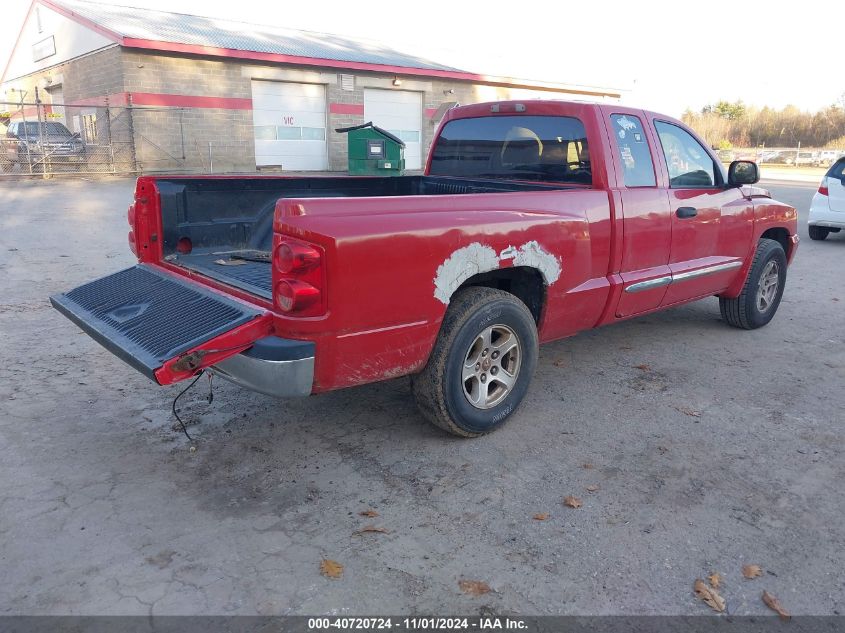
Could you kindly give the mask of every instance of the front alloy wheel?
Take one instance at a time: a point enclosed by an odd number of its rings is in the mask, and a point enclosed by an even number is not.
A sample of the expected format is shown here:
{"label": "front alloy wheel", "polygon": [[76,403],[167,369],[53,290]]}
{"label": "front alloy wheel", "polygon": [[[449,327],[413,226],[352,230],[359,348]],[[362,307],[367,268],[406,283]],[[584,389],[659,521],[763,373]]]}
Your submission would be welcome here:
{"label": "front alloy wheel", "polygon": [[761,327],[770,322],[777,310],[781,300],[786,280],[787,258],[782,245],[777,241],[765,238],[760,238],[753,259],[740,294],[733,298],[719,297],[722,318],[730,325],[744,329],[753,329]]}
{"label": "front alloy wheel", "polygon": [[756,297],[757,307],[760,313],[764,313],[772,307],[778,294],[780,279],[778,262],[773,259],[767,262],[760,277]]}

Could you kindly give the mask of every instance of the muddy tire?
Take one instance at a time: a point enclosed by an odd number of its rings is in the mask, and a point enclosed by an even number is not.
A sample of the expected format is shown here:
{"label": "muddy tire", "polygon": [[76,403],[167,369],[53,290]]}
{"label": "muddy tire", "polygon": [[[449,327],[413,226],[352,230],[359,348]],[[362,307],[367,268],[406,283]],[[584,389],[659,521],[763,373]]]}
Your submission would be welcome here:
{"label": "muddy tire", "polygon": [[720,307],[722,318],[731,326],[743,329],[756,329],[769,323],[778,309],[785,286],[787,263],[786,256],[782,246],[776,240],[760,239],[748,274],[739,296],[733,299],[719,298]]}
{"label": "muddy tire", "polygon": [[483,287],[472,287],[458,292],[452,299],[443,321],[439,335],[427,364],[422,372],[412,377],[412,388],[417,404],[427,419],[440,428],[460,437],[476,437],[498,428],[510,417],[524,398],[536,367],[538,355],[538,338],[534,318],[524,303],[511,294],[500,290]]}

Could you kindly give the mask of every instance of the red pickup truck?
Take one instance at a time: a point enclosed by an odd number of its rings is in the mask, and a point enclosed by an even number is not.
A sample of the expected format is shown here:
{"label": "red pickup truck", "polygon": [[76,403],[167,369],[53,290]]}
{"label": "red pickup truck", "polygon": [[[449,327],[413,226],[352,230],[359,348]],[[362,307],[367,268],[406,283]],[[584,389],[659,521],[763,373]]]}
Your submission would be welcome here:
{"label": "red pickup truck", "polygon": [[476,436],[502,425],[524,398],[538,358],[538,343],[716,294],[726,323],[749,330],[767,324],[777,310],[798,241],[795,210],[754,185],[759,177],[755,163],[736,160],[726,172],[711,150],[681,122],[651,112],[612,105],[531,101],[474,104],[449,111],[439,129],[422,177],[140,177],[129,213],[129,244],[140,264],[52,297],[52,304],[108,349],[162,386],[186,379],[206,369],[239,385],[278,397],[302,396],[411,374],[416,400],[429,421],[458,436]]}

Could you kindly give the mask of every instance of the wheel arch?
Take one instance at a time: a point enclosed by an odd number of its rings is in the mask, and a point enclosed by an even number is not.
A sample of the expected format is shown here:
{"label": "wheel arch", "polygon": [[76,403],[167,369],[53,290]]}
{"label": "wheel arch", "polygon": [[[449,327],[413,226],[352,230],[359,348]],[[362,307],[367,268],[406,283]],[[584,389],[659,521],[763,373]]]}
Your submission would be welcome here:
{"label": "wheel arch", "polygon": [[539,327],[546,301],[546,285],[542,274],[539,269],[528,266],[517,266],[513,267],[502,268],[477,274],[467,279],[456,289],[456,293],[463,289],[470,287],[487,287],[502,290],[511,294],[524,303],[533,316],[535,322]]}
{"label": "wheel arch", "polygon": [[792,249],[794,246],[790,238],[790,234],[788,229],[784,227],[773,227],[767,229],[761,234],[759,239],[771,239],[781,244],[787,257],[787,261],[791,261]]}

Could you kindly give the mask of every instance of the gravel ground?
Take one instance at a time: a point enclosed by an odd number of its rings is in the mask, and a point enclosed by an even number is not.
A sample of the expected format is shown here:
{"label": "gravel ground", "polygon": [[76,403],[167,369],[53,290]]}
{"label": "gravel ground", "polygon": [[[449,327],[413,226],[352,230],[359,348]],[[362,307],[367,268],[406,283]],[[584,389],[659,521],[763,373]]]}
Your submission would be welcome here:
{"label": "gravel ground", "polygon": [[[131,180],[0,182],[0,580],[0,614],[301,614],[346,613],[702,614],[710,611],[692,592],[694,580],[719,571],[730,613],[769,614],[759,597],[765,588],[795,614],[835,614],[845,608],[845,523],[843,438],[845,297],[845,232],[820,243],[803,240],[779,313],[769,326],[750,333],[721,324],[715,298],[543,346],[538,371],[526,403],[501,431],[472,441],[450,438],[424,422],[412,403],[407,378],[290,402],[278,401],[216,381],[214,404],[206,403],[204,381],[183,403],[199,448],[195,453],[173,426],[169,403],[181,387],[159,388],[106,352],[48,305],[46,296],[134,263],[126,244],[125,211],[133,188]],[[775,195],[806,212],[814,186],[773,184]],[[493,591],[476,597],[460,591],[459,580],[483,580]],[[318,570],[323,557],[345,565],[341,579],[327,579]],[[764,575],[751,581],[740,575],[744,564],[759,564]],[[577,510],[561,504],[567,494],[582,499]],[[387,532],[355,534],[368,524]],[[369,508],[379,513],[371,519],[358,515]]]}

